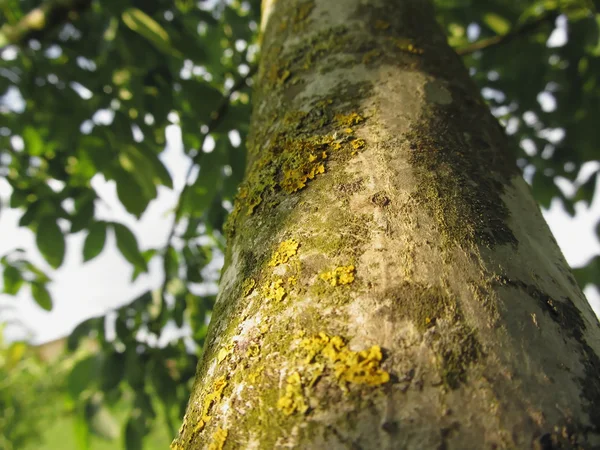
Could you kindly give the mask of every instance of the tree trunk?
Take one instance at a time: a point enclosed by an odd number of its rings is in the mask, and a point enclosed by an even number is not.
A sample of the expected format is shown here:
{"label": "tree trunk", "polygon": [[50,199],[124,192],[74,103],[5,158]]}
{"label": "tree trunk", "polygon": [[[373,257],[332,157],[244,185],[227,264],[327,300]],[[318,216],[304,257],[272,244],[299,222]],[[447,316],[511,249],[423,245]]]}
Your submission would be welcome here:
{"label": "tree trunk", "polygon": [[432,6],[425,0],[272,0],[263,5],[263,50],[254,101],[248,170],[228,225],[229,247],[209,336],[182,427],[172,449],[347,449],[503,449],[600,448],[600,325],[582,293],[517,169],[507,140],[436,23]]}

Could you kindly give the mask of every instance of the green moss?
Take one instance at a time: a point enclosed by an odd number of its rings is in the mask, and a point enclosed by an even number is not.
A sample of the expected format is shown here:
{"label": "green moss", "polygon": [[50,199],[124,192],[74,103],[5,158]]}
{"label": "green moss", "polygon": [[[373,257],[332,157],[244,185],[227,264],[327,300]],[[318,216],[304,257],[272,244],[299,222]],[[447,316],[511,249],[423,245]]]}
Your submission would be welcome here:
{"label": "green moss", "polygon": [[[348,125],[361,126],[366,119],[343,100],[351,94],[347,93],[337,96],[337,103],[330,99],[321,99],[315,101],[309,111],[288,111],[278,123],[278,132],[272,132],[271,138],[260,136],[254,138],[255,142],[263,139],[268,143],[251,161],[245,180],[239,188],[233,210],[224,227],[228,237],[232,238],[236,228],[245,222],[245,218],[252,215],[258,210],[273,211],[287,195],[294,194],[307,187],[309,183],[326,174],[330,162],[342,162],[352,157],[368,145],[363,139],[358,139],[343,131]],[[352,89],[368,89],[364,84],[352,85]],[[343,110],[335,104],[345,104]],[[338,89],[346,89],[350,87],[342,85]]]}
{"label": "green moss", "polygon": [[409,161],[416,170],[418,178],[418,188],[413,198],[417,205],[427,208],[445,239],[446,243],[461,246],[479,245],[489,247],[505,244],[517,245],[517,241],[507,224],[508,211],[501,197],[512,175],[517,175],[514,165],[503,157],[498,157],[498,151],[483,133],[480,117],[473,113],[473,108],[462,108],[462,99],[453,96],[454,102],[447,106],[432,106],[430,112],[413,125],[406,138],[410,154]]}
{"label": "green moss", "polygon": [[[389,290],[386,295],[392,302],[393,314],[398,316],[400,320],[409,320],[420,332],[424,333],[434,327],[433,334],[432,349],[436,355],[441,377],[445,385],[451,389],[456,389],[461,383],[465,382],[470,366],[478,360],[482,353],[481,346],[478,341],[474,330],[466,326],[457,299],[453,296],[449,295],[444,288],[424,285],[413,282],[408,282]],[[435,331],[439,328],[440,332]]]}

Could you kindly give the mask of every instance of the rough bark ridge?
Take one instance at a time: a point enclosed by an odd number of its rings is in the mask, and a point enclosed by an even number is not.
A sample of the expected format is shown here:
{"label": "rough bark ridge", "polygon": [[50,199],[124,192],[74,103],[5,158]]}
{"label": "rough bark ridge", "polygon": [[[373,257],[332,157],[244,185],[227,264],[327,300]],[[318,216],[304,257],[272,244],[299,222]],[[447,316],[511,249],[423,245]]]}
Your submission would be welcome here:
{"label": "rough bark ridge", "polygon": [[436,24],[430,3],[423,0],[283,0],[266,2],[262,60],[258,76],[248,170],[228,226],[230,243],[211,329],[193,393],[174,449],[294,448],[365,449],[600,448],[600,325],[574,280],[527,187],[516,171],[507,141]]}

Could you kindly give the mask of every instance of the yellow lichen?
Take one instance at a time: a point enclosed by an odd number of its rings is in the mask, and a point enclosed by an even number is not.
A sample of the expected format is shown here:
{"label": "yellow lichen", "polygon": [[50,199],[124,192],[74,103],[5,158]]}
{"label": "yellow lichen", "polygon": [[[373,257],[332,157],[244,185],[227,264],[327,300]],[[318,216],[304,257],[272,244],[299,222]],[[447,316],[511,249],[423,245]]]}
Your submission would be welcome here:
{"label": "yellow lichen", "polygon": [[356,150],[362,149],[364,148],[366,144],[364,140],[365,139],[356,139],[352,141],[351,142],[352,147]]}
{"label": "yellow lichen", "polygon": [[374,346],[369,349],[360,351],[353,351],[349,349],[343,339],[339,336],[330,337],[324,333],[320,333],[319,335],[311,338],[304,339],[301,344],[307,353],[306,364],[317,364],[324,359],[327,366],[331,367],[343,390],[347,390],[347,384],[362,384],[372,386],[383,384],[388,382],[390,378],[388,373],[380,368],[382,353],[379,346]]}
{"label": "yellow lichen", "polygon": [[260,352],[260,348],[258,344],[254,343],[250,345],[249,346],[246,353],[247,358],[248,357],[254,357],[259,356]]}
{"label": "yellow lichen", "polygon": [[277,406],[287,417],[295,412],[305,413],[308,409],[308,405],[306,402],[304,397],[301,378],[299,372],[295,372],[287,377],[284,396],[280,397],[277,403]]}
{"label": "yellow lichen", "polygon": [[333,286],[343,285],[352,283],[354,281],[355,265],[350,265],[348,266],[344,266],[338,267],[331,271],[322,273],[318,276],[323,280],[330,283]]}
{"label": "yellow lichen", "polygon": [[232,353],[235,345],[234,343],[230,343],[230,344],[220,349],[217,355],[217,361],[220,363]]}
{"label": "yellow lichen", "polygon": [[226,439],[228,435],[228,429],[223,429],[219,427],[213,435],[212,441],[207,450],[223,450],[224,445]]}
{"label": "yellow lichen", "polygon": [[288,262],[290,258],[297,254],[297,250],[300,244],[294,239],[290,239],[282,242],[277,250],[272,256],[271,260],[268,265],[271,267],[274,267]]}
{"label": "yellow lichen", "polygon": [[217,404],[221,398],[224,389],[227,385],[227,381],[225,376],[219,377],[214,383],[212,392],[206,395],[203,403],[202,410],[200,415],[200,419],[194,430],[196,434],[201,431],[211,418],[208,414],[213,405]]}
{"label": "yellow lichen", "polygon": [[282,279],[276,279],[263,287],[263,294],[266,300],[270,300],[281,301],[285,297],[286,293],[285,289],[282,287],[283,281]]}
{"label": "yellow lichen", "polygon": [[414,54],[420,55],[424,53],[424,51],[413,44],[409,39],[403,38],[390,38],[395,47],[403,51]]}
{"label": "yellow lichen", "polygon": [[[305,159],[298,157],[285,161],[283,167],[283,178],[280,183],[281,188],[288,193],[293,193],[305,187],[308,180],[313,180],[316,175],[326,172],[323,162],[327,159],[327,153],[324,151],[317,152],[313,151],[307,154]],[[324,146],[328,145],[328,138],[322,139],[319,138],[312,141],[289,143],[288,148],[290,154],[301,155],[303,151],[318,150]]]}
{"label": "yellow lichen", "polygon": [[264,369],[264,367],[260,367],[248,374],[248,381],[253,384],[257,382],[259,378],[262,374]]}
{"label": "yellow lichen", "polygon": [[347,128],[361,123],[365,120],[362,116],[355,112],[346,115],[344,114],[336,114],[335,118],[339,125]]}
{"label": "yellow lichen", "polygon": [[363,60],[362,60],[364,64],[369,64],[375,59],[381,56],[382,52],[378,49],[373,49],[363,55]]}
{"label": "yellow lichen", "polygon": [[279,83],[282,84],[291,76],[291,72],[288,70],[283,70],[283,71],[279,77],[278,80]]}
{"label": "yellow lichen", "polygon": [[376,20],[374,24],[374,27],[379,30],[386,30],[390,27],[390,23],[387,22],[382,20]]}

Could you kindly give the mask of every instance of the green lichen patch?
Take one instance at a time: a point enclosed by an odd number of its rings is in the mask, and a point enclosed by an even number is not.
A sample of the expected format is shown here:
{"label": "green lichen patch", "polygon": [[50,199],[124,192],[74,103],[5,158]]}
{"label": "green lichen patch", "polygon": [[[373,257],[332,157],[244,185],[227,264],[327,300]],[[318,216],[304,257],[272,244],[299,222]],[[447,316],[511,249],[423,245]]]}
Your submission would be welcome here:
{"label": "green lichen patch", "polygon": [[442,288],[423,285],[418,283],[410,282],[405,282],[399,286],[388,290],[386,295],[394,304],[394,312],[400,315],[401,319],[411,321],[418,330],[423,332],[431,327],[438,319],[452,319],[457,313],[457,304],[455,299],[448,296]]}
{"label": "green lichen patch", "polygon": [[252,278],[248,278],[246,279],[245,279],[242,285],[242,297],[246,297],[252,293],[256,285],[256,281]]}
{"label": "green lichen patch", "polygon": [[475,331],[467,326],[461,325],[457,325],[454,329],[446,330],[444,337],[434,344],[434,349],[438,355],[438,359],[441,369],[440,374],[445,385],[451,389],[456,389],[463,383],[467,381],[469,367],[480,359],[482,352],[481,346],[475,335]]}

